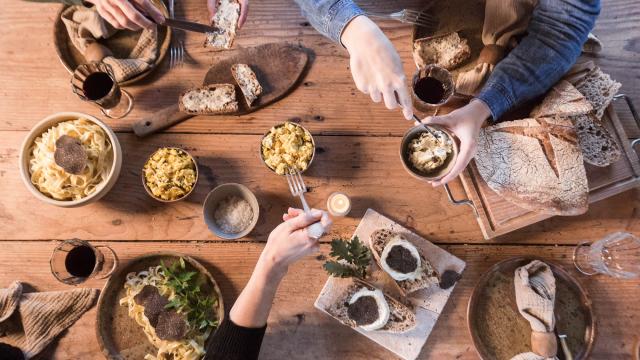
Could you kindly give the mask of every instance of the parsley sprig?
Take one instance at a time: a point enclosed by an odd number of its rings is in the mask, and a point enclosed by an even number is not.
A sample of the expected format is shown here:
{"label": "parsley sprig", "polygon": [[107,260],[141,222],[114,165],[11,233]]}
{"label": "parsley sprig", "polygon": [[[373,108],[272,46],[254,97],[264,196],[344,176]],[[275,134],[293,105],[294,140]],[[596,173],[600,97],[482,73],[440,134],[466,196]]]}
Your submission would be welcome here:
{"label": "parsley sprig", "polygon": [[331,249],[330,256],[335,258],[335,260],[326,261],[323,267],[331,276],[344,278],[351,277],[358,277],[364,279],[366,276],[366,272],[371,260],[371,253],[368,247],[359,240],[358,236],[350,240],[340,239],[333,239],[331,242]]}
{"label": "parsley sprig", "polygon": [[196,271],[187,271],[184,259],[180,257],[179,261],[167,266],[161,261],[161,269],[167,280],[166,285],[170,287],[174,290],[175,297],[165,306],[168,309],[174,309],[179,313],[186,315],[188,323],[194,327],[198,332],[205,333],[209,328],[214,329],[218,327],[218,320],[215,318],[213,310],[219,301],[214,292],[211,295],[203,293],[200,286],[203,281],[196,275],[200,274]]}

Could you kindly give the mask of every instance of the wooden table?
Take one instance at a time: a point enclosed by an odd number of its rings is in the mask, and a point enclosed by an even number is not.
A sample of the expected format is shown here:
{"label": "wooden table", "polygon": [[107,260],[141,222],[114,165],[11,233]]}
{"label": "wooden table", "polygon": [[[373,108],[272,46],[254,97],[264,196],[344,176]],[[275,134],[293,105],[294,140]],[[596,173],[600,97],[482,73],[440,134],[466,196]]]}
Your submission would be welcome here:
{"label": "wooden table", "polygon": [[[20,144],[30,127],[47,115],[59,111],[81,111],[103,118],[95,108],[78,100],[69,88],[69,75],[56,58],[51,30],[58,6],[12,0],[4,1],[0,19],[0,184],[0,287],[4,287],[14,280],[26,281],[38,290],[69,290],[49,273],[48,258],[57,241],[76,237],[112,246],[124,262],[148,251],[171,250],[193,255],[208,265],[219,281],[227,304],[231,304],[247,281],[268,234],[288,206],[298,204],[289,194],[285,181],[265,170],[257,155],[260,135],[272,125],[285,120],[299,121],[311,130],[318,143],[317,159],[305,177],[311,191],[307,197],[311,205],[324,208],[329,192],[344,191],[355,200],[351,217],[336,220],[333,236],[349,236],[369,206],[412,229],[466,261],[468,266],[422,353],[424,359],[473,359],[477,357],[466,328],[466,304],[478,276],[497,261],[519,255],[534,254],[556,262],[575,274],[570,259],[573,246],[581,240],[595,240],[612,231],[640,232],[640,191],[635,189],[593,205],[587,214],[570,218],[554,218],[491,241],[484,241],[470,209],[450,205],[442,188],[435,189],[410,177],[402,168],[397,153],[402,134],[410,126],[397,111],[391,112],[357,91],[351,79],[347,52],[313,30],[292,0],[252,1],[249,17],[237,40],[237,47],[280,41],[300,44],[314,51],[313,65],[300,87],[284,100],[259,112],[239,117],[195,117],[158,135],[141,140],[131,134],[131,123],[174,101],[182,89],[199,84],[214,57],[202,47],[202,36],[189,34],[184,38],[191,61],[184,68],[169,70],[167,61],[149,78],[128,88],[136,99],[134,112],[123,120],[106,120],[117,132],[126,156],[119,182],[101,202],[81,209],[63,209],[44,205],[29,194],[19,178],[18,159]],[[262,352],[263,359],[388,359],[394,356],[314,309],[312,304],[326,279],[322,255],[301,260],[285,279],[276,298]],[[599,328],[593,359],[630,359],[640,340],[640,282],[578,276],[592,295]],[[640,104],[640,3],[632,0],[606,0],[595,30],[604,43],[604,50],[596,60],[604,70],[623,83],[622,90]],[[166,206],[147,197],[138,178],[145,157],[155,148],[169,145],[183,146],[198,157],[202,176],[194,195],[186,201]],[[201,216],[201,204],[210,189],[225,182],[240,182],[251,188],[259,198],[262,216],[254,233],[238,242],[219,241],[207,229]],[[66,359],[100,359],[94,332],[95,308],[83,316],[59,341],[48,349],[45,358]],[[380,24],[399,51],[407,74],[413,73],[409,26],[384,21]],[[178,1],[177,16],[206,22],[205,0]],[[640,136],[624,106],[617,107],[629,137]],[[387,10],[421,6],[416,0],[384,5]],[[86,286],[101,287],[104,281],[89,281]],[[461,184],[453,183],[453,191],[461,194]],[[321,246],[323,255],[328,254],[328,245]]]}

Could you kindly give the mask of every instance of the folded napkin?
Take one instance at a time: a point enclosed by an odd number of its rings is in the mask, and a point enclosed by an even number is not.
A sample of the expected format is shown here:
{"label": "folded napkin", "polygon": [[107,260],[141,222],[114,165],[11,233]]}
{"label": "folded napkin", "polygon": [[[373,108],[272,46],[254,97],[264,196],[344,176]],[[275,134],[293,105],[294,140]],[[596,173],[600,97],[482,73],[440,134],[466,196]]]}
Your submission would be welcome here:
{"label": "folded napkin", "polygon": [[[62,13],[61,17],[66,27],[70,39],[78,51],[87,57],[88,52],[91,51],[93,46],[98,45],[97,39],[102,38],[108,38],[114,35],[118,31],[101,18],[95,9],[76,5],[77,6],[71,6]],[[110,54],[103,59],[99,59],[113,68],[116,81],[121,82],[131,78],[147,70],[152,67],[157,57],[157,26],[153,26],[152,28],[143,30],[136,45],[126,59],[118,59]]]}
{"label": "folded napkin", "polygon": [[532,352],[518,354],[511,360],[535,360],[556,359],[557,346],[553,330],[555,326],[554,307],[556,292],[555,278],[549,266],[537,259],[528,264],[516,269],[514,278],[516,301],[519,312],[530,324],[532,331]]}
{"label": "folded napkin", "polygon": [[63,331],[69,327],[94,305],[98,295],[98,289],[83,288],[67,291],[23,293],[23,287],[21,283],[16,281],[8,288],[0,290],[0,343],[7,343],[22,350],[25,359],[30,359],[38,354]]}

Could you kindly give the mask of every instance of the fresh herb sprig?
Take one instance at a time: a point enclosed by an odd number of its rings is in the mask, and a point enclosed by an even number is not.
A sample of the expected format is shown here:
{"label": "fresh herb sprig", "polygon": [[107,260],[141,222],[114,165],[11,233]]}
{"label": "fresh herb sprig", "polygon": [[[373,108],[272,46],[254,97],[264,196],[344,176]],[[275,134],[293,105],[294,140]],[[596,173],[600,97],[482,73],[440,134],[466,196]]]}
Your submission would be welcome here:
{"label": "fresh herb sprig", "polygon": [[213,318],[215,318],[213,310],[219,301],[214,293],[210,295],[202,293],[200,286],[200,282],[197,276],[199,273],[196,271],[187,271],[184,259],[180,258],[178,261],[169,266],[165,266],[164,262],[161,262],[161,269],[167,280],[166,285],[170,287],[174,290],[175,297],[164,307],[168,309],[174,309],[178,312],[186,315],[188,323],[192,325],[198,332],[205,333],[208,328],[215,329],[218,325],[218,320]]}
{"label": "fresh herb sprig", "polygon": [[371,253],[368,247],[359,240],[358,236],[354,236],[352,240],[338,239],[331,240],[331,249],[330,256],[336,259],[326,261],[323,267],[331,276],[344,278],[351,277],[358,277],[364,279],[366,276],[366,272],[371,260]]}

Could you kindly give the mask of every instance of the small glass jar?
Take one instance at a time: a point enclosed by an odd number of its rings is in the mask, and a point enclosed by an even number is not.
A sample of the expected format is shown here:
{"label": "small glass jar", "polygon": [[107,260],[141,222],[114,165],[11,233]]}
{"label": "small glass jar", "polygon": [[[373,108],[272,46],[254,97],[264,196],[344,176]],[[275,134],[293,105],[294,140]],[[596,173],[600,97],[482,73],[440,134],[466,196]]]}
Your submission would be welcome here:
{"label": "small glass jar", "polygon": [[327,208],[329,213],[333,216],[340,217],[348,215],[351,209],[351,200],[346,194],[339,192],[333,192],[329,197],[327,201]]}

